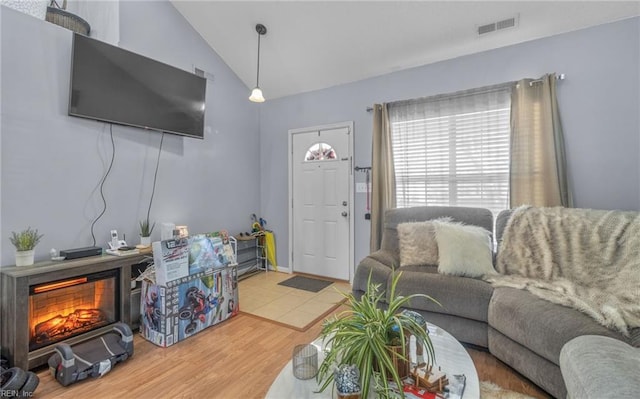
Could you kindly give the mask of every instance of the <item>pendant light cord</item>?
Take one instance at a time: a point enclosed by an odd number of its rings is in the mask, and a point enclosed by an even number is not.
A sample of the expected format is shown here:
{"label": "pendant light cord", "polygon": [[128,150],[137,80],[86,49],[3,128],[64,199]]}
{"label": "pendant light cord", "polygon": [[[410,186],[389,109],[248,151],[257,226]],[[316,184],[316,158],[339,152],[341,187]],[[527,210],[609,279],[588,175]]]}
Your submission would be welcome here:
{"label": "pendant light cord", "polygon": [[257,70],[256,87],[259,87],[259,80],[260,62],[260,39],[261,35],[262,34],[258,33],[258,43],[257,62]]}
{"label": "pendant light cord", "polygon": [[252,91],[251,89],[251,94],[249,100],[253,102],[260,103],[264,102],[265,100],[259,85],[260,67],[261,36],[266,34],[267,30],[265,26],[261,24],[257,24],[255,29],[258,34],[257,58],[256,77],[256,85]]}

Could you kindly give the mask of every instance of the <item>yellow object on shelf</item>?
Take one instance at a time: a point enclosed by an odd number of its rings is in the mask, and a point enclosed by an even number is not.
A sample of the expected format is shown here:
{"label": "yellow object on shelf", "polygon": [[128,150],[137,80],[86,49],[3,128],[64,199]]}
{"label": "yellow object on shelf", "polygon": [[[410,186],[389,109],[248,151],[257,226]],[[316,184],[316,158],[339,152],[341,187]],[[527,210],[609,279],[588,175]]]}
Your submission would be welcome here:
{"label": "yellow object on shelf", "polygon": [[275,271],[278,271],[276,259],[275,238],[273,232],[269,231],[264,231],[264,246],[266,254],[267,261],[272,265]]}

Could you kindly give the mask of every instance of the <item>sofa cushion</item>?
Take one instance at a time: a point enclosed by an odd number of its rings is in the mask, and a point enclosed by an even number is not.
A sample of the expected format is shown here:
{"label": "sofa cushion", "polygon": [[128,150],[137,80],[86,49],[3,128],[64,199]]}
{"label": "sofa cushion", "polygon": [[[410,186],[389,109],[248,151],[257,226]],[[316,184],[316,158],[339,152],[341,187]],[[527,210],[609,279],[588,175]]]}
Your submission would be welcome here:
{"label": "sofa cushion", "polygon": [[496,330],[518,343],[528,348],[535,353],[558,365],[560,352],[565,343],[574,338],[581,335],[602,335],[625,340],[621,334],[603,327],[590,317],[574,309],[549,302],[539,298],[524,290],[500,287],[495,288],[490,302],[488,314],[488,323]]}
{"label": "sofa cushion", "polygon": [[435,230],[439,256],[438,263],[438,272],[445,274],[457,276],[476,277],[480,277],[486,274],[495,274],[493,263],[491,244],[491,233],[482,227],[453,223],[434,221]]}
{"label": "sofa cushion", "polygon": [[483,322],[487,322],[488,306],[493,289],[491,285],[483,281],[471,278],[443,275],[438,273],[436,266],[420,266],[418,267],[402,267],[398,270],[402,273],[396,288],[396,295],[406,296],[417,293],[426,294],[437,300],[442,306],[423,298],[415,298],[410,301],[409,307],[415,309],[453,315]]}
{"label": "sofa cushion", "polygon": [[608,337],[588,335],[578,337],[568,342],[562,349],[560,356],[561,371],[568,391],[567,399],[626,398],[637,398],[640,392],[640,379],[637,372],[640,368],[640,349],[634,348],[623,342]]}
{"label": "sofa cushion", "polygon": [[493,328],[489,325],[488,332],[488,347],[491,354],[511,367],[527,378],[557,399],[566,399],[566,388],[558,365],[544,358],[539,356],[528,348],[510,339]]}
{"label": "sofa cushion", "polygon": [[397,226],[401,223],[427,221],[445,217],[449,217],[454,221],[461,222],[466,224],[480,226],[492,232],[493,226],[493,216],[490,210],[482,208],[458,207],[436,206],[420,206],[422,207],[400,208],[390,209],[385,211],[384,220],[384,230],[381,245],[381,249],[394,253],[399,253],[399,247],[397,231]]}
{"label": "sofa cushion", "polygon": [[[418,311],[424,317],[428,324],[433,324],[445,330],[452,335],[459,341],[485,348],[488,348],[488,324],[484,322],[446,314],[426,311]],[[440,357],[439,353],[436,349],[436,363]]]}
{"label": "sofa cushion", "polygon": [[497,248],[498,252],[503,238],[505,228],[507,223],[513,212],[513,209],[508,209],[502,211],[497,215],[495,223],[495,237],[498,244]]}
{"label": "sofa cushion", "polygon": [[525,206],[515,209],[507,223],[495,269],[508,276],[492,279],[496,286],[507,286],[515,288],[524,288],[540,298],[577,309],[592,317],[604,326],[626,333],[630,327],[640,326],[640,314],[638,306],[640,302],[640,232],[640,213],[634,212],[553,207],[547,208]]}
{"label": "sofa cushion", "polygon": [[369,281],[375,285],[379,285],[381,290],[386,289],[387,283],[392,273],[392,269],[389,265],[393,264],[393,255],[387,251],[379,250],[362,259],[356,270],[352,286],[352,290],[357,297],[358,297],[367,290],[367,285]]}
{"label": "sofa cushion", "polygon": [[629,330],[629,343],[633,346],[639,348],[640,348],[640,327],[636,327],[634,328]]}
{"label": "sofa cushion", "polygon": [[435,236],[435,230],[433,222],[427,221],[422,222],[408,222],[398,224],[397,231],[399,243],[400,261],[400,266],[431,265],[438,265],[438,247]]}

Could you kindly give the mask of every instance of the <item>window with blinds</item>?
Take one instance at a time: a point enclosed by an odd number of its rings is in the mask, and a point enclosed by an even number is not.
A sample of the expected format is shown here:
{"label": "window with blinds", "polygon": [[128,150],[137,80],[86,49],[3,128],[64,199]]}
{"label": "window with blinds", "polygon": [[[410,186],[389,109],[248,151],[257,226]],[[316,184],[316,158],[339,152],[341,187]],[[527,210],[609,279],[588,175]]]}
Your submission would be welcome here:
{"label": "window with blinds", "polygon": [[496,212],[508,208],[509,183],[510,113],[511,85],[501,85],[476,90],[394,103],[389,106],[396,185],[397,207],[407,207],[425,205],[482,207]]}

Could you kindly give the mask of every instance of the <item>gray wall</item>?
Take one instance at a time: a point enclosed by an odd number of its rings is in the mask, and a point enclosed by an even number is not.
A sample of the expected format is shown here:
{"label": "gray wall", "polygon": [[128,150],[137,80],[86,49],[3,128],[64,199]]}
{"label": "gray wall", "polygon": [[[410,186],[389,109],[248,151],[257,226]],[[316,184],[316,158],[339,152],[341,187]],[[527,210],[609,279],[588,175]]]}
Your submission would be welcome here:
{"label": "gray wall", "polygon": [[[258,211],[276,233],[279,264],[288,267],[287,133],[289,129],[351,120],[355,122],[355,166],[370,166],[371,115],[364,110],[373,103],[432,95],[540,75],[555,71],[567,74],[567,79],[559,84],[559,99],[565,132],[570,175],[577,206],[595,208],[640,209],[640,76],[640,18],[632,19],[433,64],[315,92],[269,101],[258,106],[245,100],[248,90],[168,2],[120,2],[120,46],[189,71],[194,65],[216,75],[207,88],[207,130],[204,141],[166,135],[151,218],[157,221],[171,221],[188,225],[193,233],[225,228],[233,233],[248,230],[249,214]],[[2,87],[0,122],[1,175],[0,246],[2,265],[13,264],[13,248],[7,239],[11,231],[31,226],[46,234],[36,253],[37,260],[46,258],[51,247],[60,249],[91,245],[89,226],[102,207],[97,187],[111,153],[107,124],[66,116],[71,38],[70,31],[1,6],[1,57],[0,75]],[[113,125],[117,150],[114,167],[104,189],[109,208],[95,228],[98,245],[106,243],[109,229],[116,228],[133,243],[137,242],[137,221],[145,217],[150,194],[160,134]],[[369,222],[364,220],[365,194],[356,194],[356,262],[368,253]],[[355,175],[357,182],[365,181],[361,173]],[[155,229],[152,239],[159,239],[159,228]]]}
{"label": "gray wall", "polygon": [[[106,169],[111,152],[109,126],[104,123],[67,116],[67,110],[72,33],[68,30],[1,6],[1,81],[2,85],[1,134],[1,265],[14,264],[14,249],[8,239],[10,232],[33,226],[46,235],[36,250],[36,260],[46,259],[51,248],[64,249],[91,245],[90,224],[103,208],[97,186]],[[248,89],[192,28],[169,2],[120,2],[120,46],[185,70],[193,71],[194,65],[216,76],[207,86],[206,132],[204,141],[165,134],[151,219],[186,224],[192,233],[226,229],[233,233],[246,230],[250,224],[249,215],[259,209],[259,122],[258,106],[247,101]],[[146,217],[161,133],[113,125],[116,153],[113,169],[103,188],[109,208],[95,226],[97,244],[104,247],[111,229],[117,229],[132,244],[139,243],[137,222]],[[160,229],[157,225],[151,238],[160,239]]]}
{"label": "gray wall", "polygon": [[[352,120],[355,124],[355,166],[370,166],[372,116],[364,110],[375,103],[439,94],[542,75],[549,72],[566,73],[567,79],[559,83],[558,96],[566,143],[569,173],[576,206],[590,208],[640,210],[640,124],[639,119],[640,97],[640,17],[445,61],[323,90],[265,102],[261,112],[260,119],[261,148],[261,213],[275,232],[278,245],[278,262],[288,267],[287,148],[288,129]],[[356,194],[355,263],[368,254],[369,222],[364,220],[365,194]],[[356,173],[356,182],[364,182],[364,175]]]}

